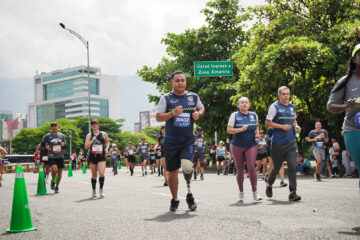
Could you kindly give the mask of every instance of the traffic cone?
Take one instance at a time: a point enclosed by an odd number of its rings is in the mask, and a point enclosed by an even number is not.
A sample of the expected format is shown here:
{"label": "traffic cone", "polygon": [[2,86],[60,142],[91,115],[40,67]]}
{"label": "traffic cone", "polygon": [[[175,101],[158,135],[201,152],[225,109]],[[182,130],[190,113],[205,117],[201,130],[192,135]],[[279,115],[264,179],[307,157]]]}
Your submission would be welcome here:
{"label": "traffic cone", "polygon": [[40,168],[38,180],[37,193],[36,195],[43,195],[47,194],[46,185],[45,183],[45,179],[43,167],[44,166],[40,165]]}
{"label": "traffic cone", "polygon": [[86,174],[86,163],[84,161],[83,166],[83,172],[81,173]]}
{"label": "traffic cone", "polygon": [[119,161],[118,164],[118,169],[121,170],[121,161]]}
{"label": "traffic cone", "polygon": [[68,173],[68,177],[72,177],[73,176],[72,171],[72,166],[71,161],[68,166],[69,166]]}
{"label": "traffic cone", "polygon": [[27,194],[25,181],[24,177],[23,168],[20,164],[16,168],[16,175],[14,187],[13,203],[12,208],[12,213],[10,225],[10,228],[5,231],[7,232],[23,232],[32,231],[38,229],[33,227],[31,217]]}

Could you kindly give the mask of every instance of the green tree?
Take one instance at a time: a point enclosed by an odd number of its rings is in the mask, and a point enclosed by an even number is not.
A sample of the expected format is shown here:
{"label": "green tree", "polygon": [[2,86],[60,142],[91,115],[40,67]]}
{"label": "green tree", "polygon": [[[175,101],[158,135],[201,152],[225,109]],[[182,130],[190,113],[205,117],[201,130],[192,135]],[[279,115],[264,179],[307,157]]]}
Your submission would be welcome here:
{"label": "green tree", "polygon": [[143,129],[143,131],[146,135],[155,140],[159,137],[160,133],[160,128],[162,127],[158,126],[160,127],[147,127]]}
{"label": "green tree", "polygon": [[[221,138],[225,138],[226,134],[226,126],[227,120],[231,113],[235,109],[230,102],[230,96],[235,95],[236,91],[233,85],[237,82],[237,77],[210,77],[204,78],[194,77],[194,70],[193,65],[194,61],[211,61],[230,60],[232,56],[247,38],[244,28],[249,16],[238,4],[238,0],[216,0],[208,2],[202,12],[206,18],[206,24],[198,29],[188,29],[183,33],[179,34],[169,33],[161,42],[166,45],[166,51],[169,57],[164,57],[158,65],[154,68],[147,66],[138,71],[138,75],[145,81],[155,83],[158,90],[162,93],[171,91],[170,80],[170,73],[176,70],[181,70],[186,73],[187,83],[187,89],[198,94],[206,109],[205,117],[199,120],[197,124],[203,128],[205,133],[212,136],[216,130]],[[159,96],[149,96],[150,101],[154,102],[158,102]],[[238,74],[236,66],[233,73]]]}
{"label": "green tree", "polygon": [[359,30],[360,2],[348,0],[338,1],[306,0],[302,1],[288,0],[276,0],[262,6],[258,6],[249,10],[258,20],[249,31],[249,39],[233,57],[240,71],[239,78],[236,86],[238,94],[232,98],[234,104],[238,96],[248,96],[251,101],[253,110],[257,112],[263,124],[269,104],[277,99],[277,88],[283,85],[289,86],[292,93],[292,102],[297,106],[298,121],[303,128],[301,136],[303,141],[309,130],[314,128],[315,120],[322,120],[324,127],[334,133],[339,134],[341,126],[342,116],[335,116],[327,112],[326,105],[329,94],[336,80],[345,74],[351,50],[359,40]]}

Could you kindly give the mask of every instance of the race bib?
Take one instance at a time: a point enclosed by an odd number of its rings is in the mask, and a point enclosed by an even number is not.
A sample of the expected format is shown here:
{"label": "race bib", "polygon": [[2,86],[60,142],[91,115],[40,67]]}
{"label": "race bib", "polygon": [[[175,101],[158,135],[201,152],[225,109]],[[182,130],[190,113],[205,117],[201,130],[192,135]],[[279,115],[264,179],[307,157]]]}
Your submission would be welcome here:
{"label": "race bib", "polygon": [[202,148],[203,146],[203,142],[198,142],[198,146],[197,144],[198,148]]}
{"label": "race bib", "polygon": [[43,156],[42,159],[44,161],[48,161],[48,156]]}
{"label": "race bib", "polygon": [[148,151],[144,149],[142,150],[141,151],[142,154],[146,154],[147,152]]}
{"label": "race bib", "polygon": [[60,153],[61,151],[61,145],[54,145],[53,148],[53,153]]}
{"label": "race bib", "polygon": [[216,151],[212,149],[211,148],[210,153],[212,153],[212,154],[216,152]]}
{"label": "race bib", "polygon": [[190,125],[190,113],[183,113],[174,117],[174,126],[177,127],[189,127]]}
{"label": "race bib", "polygon": [[150,159],[151,160],[155,160],[155,156],[151,156]]}
{"label": "race bib", "polygon": [[129,150],[128,153],[130,155],[131,155],[135,152],[133,150]]}
{"label": "race bib", "polygon": [[360,112],[359,112],[354,116],[354,120],[355,126],[357,129],[360,129]]}
{"label": "race bib", "polygon": [[92,148],[92,153],[95,154],[102,154],[103,152],[103,145],[93,145]]}
{"label": "race bib", "polygon": [[316,147],[316,148],[320,149],[324,148],[324,142],[320,141],[322,142],[317,142],[315,143]]}
{"label": "race bib", "polygon": [[157,156],[160,157],[161,157],[161,152],[157,152]]}

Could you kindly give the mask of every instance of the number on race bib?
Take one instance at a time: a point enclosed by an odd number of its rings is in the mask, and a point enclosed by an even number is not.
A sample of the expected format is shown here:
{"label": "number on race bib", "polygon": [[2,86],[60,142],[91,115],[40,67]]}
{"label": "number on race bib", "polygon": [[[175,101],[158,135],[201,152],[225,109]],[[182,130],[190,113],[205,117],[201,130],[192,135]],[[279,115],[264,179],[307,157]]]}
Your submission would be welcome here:
{"label": "number on race bib", "polygon": [[53,153],[60,153],[61,151],[61,145],[54,145],[53,148]]}
{"label": "number on race bib", "polygon": [[177,127],[189,127],[190,125],[190,113],[183,113],[174,117],[174,126]]}
{"label": "number on race bib", "polygon": [[95,154],[102,154],[103,152],[103,145],[93,145],[92,148],[92,153]]}

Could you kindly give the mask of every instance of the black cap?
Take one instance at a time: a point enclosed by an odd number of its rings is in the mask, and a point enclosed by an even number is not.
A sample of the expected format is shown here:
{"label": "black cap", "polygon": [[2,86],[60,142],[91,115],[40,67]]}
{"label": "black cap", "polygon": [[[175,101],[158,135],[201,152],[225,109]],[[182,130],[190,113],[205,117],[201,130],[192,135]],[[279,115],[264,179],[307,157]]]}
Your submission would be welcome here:
{"label": "black cap", "polygon": [[141,140],[145,140],[144,136],[143,138],[142,136]]}
{"label": "black cap", "polygon": [[97,119],[92,119],[91,122],[91,124],[95,123],[99,124],[99,120]]}
{"label": "black cap", "polygon": [[57,126],[59,125],[55,122],[52,122],[50,126],[56,125]]}

